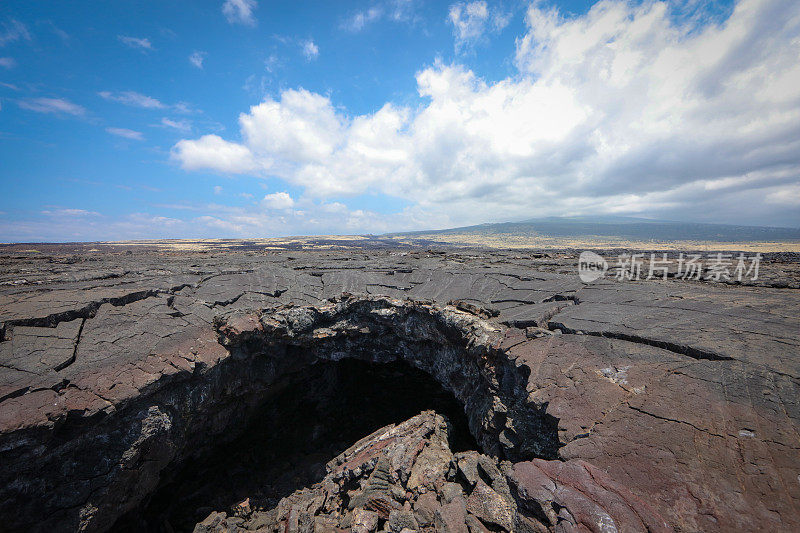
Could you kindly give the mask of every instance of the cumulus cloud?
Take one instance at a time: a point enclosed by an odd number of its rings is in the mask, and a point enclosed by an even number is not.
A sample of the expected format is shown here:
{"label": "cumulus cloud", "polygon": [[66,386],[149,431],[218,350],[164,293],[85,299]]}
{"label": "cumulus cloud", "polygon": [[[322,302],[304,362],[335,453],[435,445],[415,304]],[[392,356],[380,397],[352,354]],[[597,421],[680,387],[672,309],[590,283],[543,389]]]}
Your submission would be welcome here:
{"label": "cumulus cloud", "polygon": [[126,91],[117,93],[113,93],[108,91],[102,91],[97,94],[107,100],[121,103],[125,105],[147,109],[162,109],[168,107],[157,99],[142,94],[134,91]]}
{"label": "cumulus cloud", "polygon": [[448,20],[453,26],[456,51],[472,45],[483,39],[488,32],[501,30],[506,27],[510,20],[510,15],[500,10],[490,10],[484,0],[453,4],[450,8],[448,14]]}
{"label": "cumulus cloud", "polygon": [[319,54],[319,49],[317,45],[310,38],[309,40],[301,41],[302,51],[307,60],[313,60],[317,58]]}
{"label": "cumulus cloud", "polygon": [[144,140],[144,136],[141,132],[124,128],[110,127],[105,129],[110,134],[132,140]]}
{"label": "cumulus cloud", "polygon": [[148,51],[153,50],[152,44],[148,38],[139,38],[128,36],[118,35],[118,40],[127,46],[134,49],[138,49],[142,51]]}
{"label": "cumulus cloud", "polygon": [[172,158],[180,162],[182,168],[189,170],[212,169],[220,172],[233,174],[254,172],[260,167],[248,148],[239,144],[226,141],[216,135],[206,135],[196,140],[181,140],[172,148]]}
{"label": "cumulus cloud", "polygon": [[189,62],[196,67],[202,69],[203,67],[203,63],[208,53],[200,51],[194,51],[189,57]]}
{"label": "cumulus cloud", "polygon": [[43,113],[66,114],[80,116],[86,114],[86,109],[78,104],[75,104],[66,99],[60,98],[33,98],[19,101],[19,107],[33,111]]}
{"label": "cumulus cloud", "polygon": [[222,11],[228,22],[232,24],[241,24],[249,26],[256,26],[256,19],[253,12],[257,5],[256,0],[225,0],[222,7]]}
{"label": "cumulus cloud", "polygon": [[247,145],[258,154],[268,157],[277,156],[288,162],[293,161],[306,161],[323,162],[333,154],[344,130],[344,120],[332,107],[330,100],[326,97],[302,89],[284,91],[280,102],[268,99],[256,106],[251,107],[250,113],[240,115],[240,124]]}
{"label": "cumulus cloud", "polygon": [[0,66],[4,67],[9,69],[14,67],[16,65],[16,61],[13,58],[9,57],[0,57]]}
{"label": "cumulus cloud", "polygon": [[185,168],[261,174],[265,170],[317,198],[378,192],[411,201],[415,214],[439,214],[441,224],[451,225],[548,215],[620,213],[658,217],[735,222],[800,224],[797,191],[800,161],[800,4],[789,0],[741,0],[725,22],[697,25],[697,19],[676,23],[667,3],[605,0],[582,16],[567,18],[537,2],[526,11],[527,32],[518,38],[514,56],[518,73],[490,84],[463,66],[438,62],[416,73],[421,106],[401,107],[388,103],[373,113],[350,117],[325,96],[300,89],[285,90],[278,100],[268,99],[239,116],[242,140],[233,143],[213,135],[179,142],[172,154]]}
{"label": "cumulus cloud", "polygon": [[267,194],[263,199],[261,204],[270,209],[280,210],[292,208],[295,204],[295,202],[291,196],[286,192],[276,192],[278,193]]}

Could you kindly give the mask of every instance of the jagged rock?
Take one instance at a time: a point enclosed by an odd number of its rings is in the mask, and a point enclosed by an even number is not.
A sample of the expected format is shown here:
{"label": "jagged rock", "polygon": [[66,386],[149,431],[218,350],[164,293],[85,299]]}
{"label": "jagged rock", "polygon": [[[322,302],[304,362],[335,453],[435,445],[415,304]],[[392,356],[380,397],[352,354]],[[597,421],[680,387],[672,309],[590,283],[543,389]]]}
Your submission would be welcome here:
{"label": "jagged rock", "polygon": [[[454,457],[448,446],[447,423],[441,416],[431,412],[424,412],[400,424],[388,426],[364,438],[328,464],[328,473],[323,480],[311,487],[299,490],[283,499],[268,513],[258,511],[236,522],[246,529],[268,528],[302,532],[336,525],[340,528],[350,528],[354,531],[374,532],[384,520],[387,530],[396,533],[406,529],[414,531],[431,526],[443,531],[467,531],[466,518],[467,509],[490,523],[504,524],[502,510],[509,510],[509,517],[513,516],[514,504],[509,494],[503,504],[498,502],[502,497],[480,481],[468,501],[464,496],[460,485],[444,480]],[[408,491],[412,499],[402,507],[388,496],[394,476],[411,481],[415,478],[406,470],[417,471],[420,460],[424,462],[430,486],[441,488],[445,502],[439,503],[435,489],[417,495]],[[489,467],[495,460],[479,454],[469,454],[476,462],[499,474],[500,469]],[[346,486],[360,483],[363,488],[354,491],[348,502],[343,496]],[[213,515],[216,524],[226,516],[220,513]],[[393,471],[393,464],[400,465],[400,472]],[[426,455],[426,449],[438,452]]]}
{"label": "jagged rock", "polygon": [[447,444],[443,437],[442,433],[436,433],[437,438],[431,440],[429,445],[425,447],[417,457],[409,475],[406,485],[407,489],[412,491],[421,489],[423,487],[429,490],[433,488],[435,481],[443,478],[449,467],[452,456]]}
{"label": "jagged rock", "polygon": [[426,527],[432,525],[434,522],[434,517],[436,512],[440,507],[436,494],[433,492],[427,492],[419,496],[419,497],[414,504],[414,516],[419,526]]}
{"label": "jagged rock", "polygon": [[394,510],[390,513],[387,525],[390,531],[394,533],[399,533],[403,530],[409,530],[416,531],[419,526],[412,512],[404,510],[400,511],[398,510]]}
{"label": "jagged rock", "polygon": [[[430,376],[459,403],[476,442],[471,448],[516,464],[495,474],[477,464],[469,480],[452,465],[441,482],[460,481],[468,495],[480,480],[505,499],[502,483],[513,473],[510,493],[521,502],[514,519],[518,531],[586,523],[607,513],[615,523],[663,523],[679,531],[798,530],[800,526],[798,385],[800,381],[800,295],[780,279],[796,275],[796,260],[764,262],[765,281],[742,286],[680,280],[580,283],[569,251],[542,260],[523,252],[485,251],[430,253],[421,250],[297,251],[291,255],[136,251],[130,255],[99,253],[61,257],[56,247],[42,254],[2,253],[0,296],[0,518],[6,531],[108,531],[124,518],[143,515],[143,503],[197,460],[195,456],[238,438],[265,399],[303,388],[303,375],[319,374],[320,365],[354,359],[376,363],[402,362]],[[252,511],[251,520],[270,508],[275,511],[274,527],[317,527],[316,517],[329,516],[346,503],[347,493],[360,490],[383,452],[391,464],[392,478],[385,514],[408,503],[419,518],[419,499],[433,492],[427,480],[403,496],[420,451],[402,445],[416,434],[437,432],[398,424],[379,444],[362,444],[329,470],[319,466],[347,444],[316,460],[316,478],[327,477],[326,483],[280,507],[273,500]],[[225,509],[249,496],[233,492],[210,508]],[[297,419],[317,432],[325,421]],[[622,489],[649,505],[649,517]],[[465,311],[446,304],[457,299],[472,305]],[[413,483],[429,479],[421,462]],[[337,525],[347,523],[348,515],[339,513]],[[575,483],[589,487],[579,496]]]}
{"label": "jagged rock", "polygon": [[471,514],[467,514],[465,521],[468,527],[469,533],[489,533],[489,529],[477,518]]}
{"label": "jagged rock", "polygon": [[360,508],[356,508],[353,512],[352,524],[351,529],[353,533],[370,533],[377,530],[379,518],[378,513]]}
{"label": "jagged rock", "polygon": [[239,526],[243,523],[242,518],[228,518],[225,513],[214,512],[201,522],[197,524],[194,529],[194,533],[244,533],[246,530]]}
{"label": "jagged rock", "polygon": [[[337,531],[337,522],[334,517],[320,516],[314,516],[314,522],[313,533],[329,533]],[[251,528],[256,531],[258,531],[258,527],[254,525],[251,525]]]}
{"label": "jagged rock", "polygon": [[441,531],[445,533],[468,533],[468,529],[466,523],[466,500],[461,496],[455,498],[449,503],[445,504],[436,510],[434,517],[434,524],[437,531]]}
{"label": "jagged rock", "polygon": [[448,482],[442,486],[441,491],[441,495],[443,503],[449,503],[454,500],[454,499],[463,495],[463,489],[458,483]]}
{"label": "jagged rock", "polygon": [[[392,476],[390,471],[391,465],[388,459],[384,456],[380,456],[363,490],[350,500],[349,507],[351,509],[358,507],[376,506],[377,502],[384,501],[388,506]],[[374,511],[381,512],[381,509],[373,509]]]}
{"label": "jagged rock", "polygon": [[504,498],[481,480],[479,480],[472,491],[467,500],[466,507],[467,511],[471,513],[485,522],[500,527],[504,530],[509,532],[513,531],[513,519],[515,511],[515,507],[510,499]]}

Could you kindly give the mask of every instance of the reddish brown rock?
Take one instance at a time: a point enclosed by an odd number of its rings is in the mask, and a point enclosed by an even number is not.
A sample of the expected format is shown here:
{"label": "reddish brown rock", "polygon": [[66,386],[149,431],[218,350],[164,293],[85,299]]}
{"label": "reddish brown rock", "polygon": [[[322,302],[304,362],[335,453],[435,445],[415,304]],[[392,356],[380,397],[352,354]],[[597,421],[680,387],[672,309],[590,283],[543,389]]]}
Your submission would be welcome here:
{"label": "reddish brown rock", "polygon": [[[517,464],[514,475],[531,482],[532,502],[562,501],[572,514],[561,523],[585,523],[605,512],[615,524],[661,524],[686,531],[800,530],[800,402],[800,295],[770,272],[769,282],[738,286],[677,280],[621,283],[608,280],[587,285],[578,281],[570,255],[542,259],[521,252],[299,251],[289,254],[205,253],[60,256],[51,249],[47,254],[5,254],[0,284],[0,520],[11,531],[109,530],[123,513],[134,510],[181,465],[188,464],[197,448],[230,436],[249,419],[263,392],[277,390],[285,376],[300,375],[319,362],[354,357],[377,364],[400,360],[430,375],[464,407],[471,431],[485,453]],[[480,481],[504,498],[499,475],[477,469],[463,485],[465,503]],[[426,490],[441,471],[419,465],[417,476]],[[539,518],[520,507],[514,522],[536,529]],[[419,449],[392,466],[409,477]],[[364,449],[347,460],[369,465],[376,450]],[[457,505],[436,510],[441,517],[461,514]],[[411,436],[405,434],[381,442],[385,450]],[[359,297],[341,299],[344,291]]]}
{"label": "reddish brown rock", "polygon": [[536,460],[514,464],[510,479],[522,506],[531,513],[546,518],[546,524],[568,532],[571,528],[602,533],[609,531],[636,531],[667,532],[673,530],[664,519],[650,505],[591,464],[578,460],[564,462]]}

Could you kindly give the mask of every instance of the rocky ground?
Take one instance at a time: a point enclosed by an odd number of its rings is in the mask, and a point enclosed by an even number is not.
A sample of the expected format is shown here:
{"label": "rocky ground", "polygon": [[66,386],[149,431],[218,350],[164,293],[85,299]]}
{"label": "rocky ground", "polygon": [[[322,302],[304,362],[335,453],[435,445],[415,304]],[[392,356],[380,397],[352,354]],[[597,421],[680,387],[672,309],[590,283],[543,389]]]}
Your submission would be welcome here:
{"label": "rocky ground", "polygon": [[721,531],[744,530],[797,531],[800,527],[800,304],[798,259],[790,254],[765,255],[759,281],[678,280],[618,281],[611,275],[587,285],[576,274],[576,253],[367,247],[319,250],[267,250],[248,247],[195,250],[75,247],[7,247],[0,254],[0,518],[7,531],[253,531]]}

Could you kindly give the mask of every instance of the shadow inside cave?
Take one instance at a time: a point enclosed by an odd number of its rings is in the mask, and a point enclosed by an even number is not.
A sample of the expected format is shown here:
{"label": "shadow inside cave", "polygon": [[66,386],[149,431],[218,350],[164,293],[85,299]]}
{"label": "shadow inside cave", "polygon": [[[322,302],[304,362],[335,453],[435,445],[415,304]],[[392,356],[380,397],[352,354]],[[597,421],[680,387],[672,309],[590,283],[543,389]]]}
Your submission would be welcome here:
{"label": "shadow inside cave", "polygon": [[267,509],[275,507],[280,499],[303,487],[312,485],[325,477],[325,464],[362,438],[389,424],[402,422],[425,410],[435,410],[449,421],[449,438],[452,451],[481,450],[470,431],[463,406],[430,375],[401,361],[389,363],[372,363],[351,359],[336,361],[320,361],[298,373],[282,378],[254,412],[240,436],[207,449],[198,450],[191,459],[164,473],[158,489],[144,500],[141,505],[118,520],[113,531],[189,531],[213,510],[226,510],[248,497],[251,505]]}

